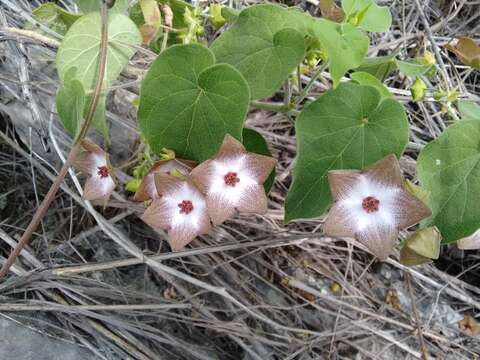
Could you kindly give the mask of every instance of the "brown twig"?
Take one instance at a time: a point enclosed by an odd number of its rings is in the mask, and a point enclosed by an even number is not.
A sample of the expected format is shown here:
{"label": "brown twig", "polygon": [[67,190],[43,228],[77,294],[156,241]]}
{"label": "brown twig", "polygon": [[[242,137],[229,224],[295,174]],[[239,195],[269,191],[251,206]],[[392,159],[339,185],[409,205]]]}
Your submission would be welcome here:
{"label": "brown twig", "polygon": [[46,213],[58,190],[81,147],[81,142],[85,137],[91,124],[100,96],[105,72],[108,46],[108,16],[107,5],[102,0],[101,7],[102,28],[100,48],[98,73],[93,96],[86,118],[69,154],[55,181],[51,186],[47,194],[35,213],[33,217],[18,243],[3,265],[0,270],[0,279],[7,274],[10,268],[15,262],[22,250],[28,243]]}
{"label": "brown twig", "polygon": [[406,276],[406,280],[409,293],[411,300],[415,321],[417,329],[417,332],[420,344],[422,357],[422,360],[427,360],[429,359],[428,355],[428,351],[426,346],[425,343],[422,330],[422,325],[419,316],[417,308],[415,303],[415,299],[411,282],[411,277],[410,273],[406,272],[405,274]]}

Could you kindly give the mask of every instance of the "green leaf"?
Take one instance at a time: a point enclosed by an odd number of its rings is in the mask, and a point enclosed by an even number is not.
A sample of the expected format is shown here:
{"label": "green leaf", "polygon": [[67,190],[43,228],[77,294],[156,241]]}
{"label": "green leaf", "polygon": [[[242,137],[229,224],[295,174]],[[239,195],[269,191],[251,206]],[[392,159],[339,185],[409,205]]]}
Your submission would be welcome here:
{"label": "green leaf", "polygon": [[480,198],[480,120],[466,120],[458,122],[446,129],[442,135],[430,143],[421,151],[417,163],[417,171],[423,187],[431,193],[429,203],[432,210],[432,216],[424,222],[426,226],[433,225],[438,227],[442,234],[444,243],[449,243],[470,235],[480,228],[480,207],[478,199]]}
{"label": "green leaf", "polygon": [[[76,79],[81,82],[87,95],[91,95],[95,85],[98,67],[101,37],[101,18],[99,12],[93,12],[79,18],[69,30],[59,48],[56,59],[57,69],[62,85],[66,80],[66,75],[72,68],[76,68]],[[113,13],[109,17],[109,24],[108,28],[109,38],[106,69],[103,85],[103,91],[93,124],[107,137],[104,111],[105,107],[106,90],[112,85],[135,52],[134,46],[141,44],[141,36],[135,24],[125,15]],[[86,109],[90,104],[90,99],[86,103]]]}
{"label": "green leaf", "polygon": [[172,46],[166,50],[153,62],[142,83],[138,119],[142,130],[153,151],[158,153],[163,148],[173,149],[180,158],[199,160],[205,160],[214,155],[227,133],[241,140],[243,124],[250,99],[248,85],[240,73],[228,64],[215,64],[214,54],[208,49],[198,44]]}
{"label": "green leaf", "polygon": [[355,24],[368,31],[375,32],[385,32],[389,30],[392,22],[392,17],[388,7],[378,6],[374,0],[342,0],[342,7],[347,17],[353,17],[355,20]]}
{"label": "green leaf", "polygon": [[[272,156],[266,141],[262,135],[256,131],[252,129],[244,128],[242,133],[243,139],[243,144],[247,151],[262,155]],[[264,187],[267,194],[270,191],[273,185],[275,178],[275,169],[273,169],[272,172],[264,183]]]}
{"label": "green leaf", "polygon": [[385,85],[379,80],[374,76],[366,72],[353,72],[355,73],[351,74],[351,79],[360,84],[361,85],[368,85],[374,87],[379,91],[382,96],[382,98],[391,98],[392,96],[391,94]]}
{"label": "green leaf", "polygon": [[458,101],[458,107],[463,121],[464,120],[480,120],[480,105],[472,101]]}
{"label": "green leaf", "polygon": [[363,63],[355,70],[361,72],[366,72],[374,76],[382,81],[393,71],[397,69],[397,65],[394,58],[396,56],[395,55],[384,56],[371,58],[365,58]]}
{"label": "green leaf", "polygon": [[[83,13],[86,14],[91,12],[95,12],[100,10],[100,0],[76,0],[77,4]],[[126,13],[129,7],[129,0],[116,0],[114,6],[110,9],[110,13]]]}
{"label": "green leaf", "polygon": [[73,137],[77,136],[82,125],[83,121],[83,113],[85,106],[85,92],[82,84],[79,80],[75,79],[76,72],[76,68],[71,68],[66,75],[65,80],[58,92],[56,99],[57,112],[64,126]]}
{"label": "green leaf", "polygon": [[36,20],[59,34],[64,35],[70,27],[80,16],[76,14],[68,12],[64,9],[53,3],[45,3],[40,6],[32,11],[32,17]]}
{"label": "green leaf", "polygon": [[432,64],[424,64],[415,59],[411,60],[402,61],[400,60],[396,60],[396,63],[401,73],[408,76],[416,77],[421,76],[426,74],[436,67]]}
{"label": "green leaf", "polygon": [[268,4],[262,4],[249,7],[242,11],[230,29],[226,30],[222,35],[213,42],[211,48],[219,62],[224,62],[232,65],[240,71],[250,86],[252,98],[256,99],[269,96],[279,88],[282,83],[302,60],[305,54],[304,35],[306,31],[305,21],[309,18],[299,11]]}
{"label": "green leaf", "polygon": [[297,155],[292,184],[287,194],[285,222],[297,219],[318,217],[323,214],[332,201],[327,179],[327,172],[334,169],[361,169],[381,159],[389,154],[401,155],[408,141],[408,123],[406,114],[401,104],[393,99],[382,99],[380,94],[374,87],[358,85],[351,82],[343,83],[336,89],[327,91],[324,95],[305,107],[296,122],[297,146]]}
{"label": "green leaf", "polygon": [[339,84],[341,78],[348,70],[356,68],[361,65],[367,53],[369,42],[368,37],[352,25],[348,24],[340,24],[324,19],[319,19],[314,22],[312,26],[312,30],[314,34],[320,41],[322,46],[327,52],[330,62],[330,71],[335,87]]}

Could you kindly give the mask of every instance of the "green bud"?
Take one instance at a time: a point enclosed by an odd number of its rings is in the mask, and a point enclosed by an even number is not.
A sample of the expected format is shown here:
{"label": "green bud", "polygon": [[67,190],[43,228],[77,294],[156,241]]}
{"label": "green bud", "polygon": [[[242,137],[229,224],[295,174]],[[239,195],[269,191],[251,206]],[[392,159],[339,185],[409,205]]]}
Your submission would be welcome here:
{"label": "green bud", "polygon": [[125,190],[131,192],[136,192],[140,186],[140,185],[142,181],[141,179],[133,179],[126,183]]}
{"label": "green bud", "polygon": [[222,10],[223,6],[219,4],[213,4],[209,6],[209,20],[212,25],[215,29],[218,29],[222,27],[227,21],[222,15]]}
{"label": "green bud", "polygon": [[417,78],[414,83],[410,89],[413,101],[420,101],[424,99],[427,87],[425,83],[421,78],[417,77]]}

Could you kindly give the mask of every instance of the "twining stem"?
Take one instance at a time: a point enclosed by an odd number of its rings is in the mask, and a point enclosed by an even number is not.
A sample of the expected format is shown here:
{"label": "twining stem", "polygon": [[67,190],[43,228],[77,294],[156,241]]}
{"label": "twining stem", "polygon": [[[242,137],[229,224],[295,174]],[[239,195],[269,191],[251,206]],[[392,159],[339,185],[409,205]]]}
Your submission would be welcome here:
{"label": "twining stem", "polygon": [[98,71],[93,95],[88,112],[83,123],[81,130],[76,138],[68,156],[55,181],[51,186],[47,194],[40,205],[35,212],[29,224],[18,243],[3,265],[0,270],[0,278],[6,275],[11,267],[15,262],[22,250],[28,243],[46,213],[58,190],[74,160],[78,154],[81,148],[81,142],[85,137],[92,122],[95,111],[98,104],[102,88],[106,65],[108,44],[108,10],[105,1],[101,1],[101,14],[102,24]]}

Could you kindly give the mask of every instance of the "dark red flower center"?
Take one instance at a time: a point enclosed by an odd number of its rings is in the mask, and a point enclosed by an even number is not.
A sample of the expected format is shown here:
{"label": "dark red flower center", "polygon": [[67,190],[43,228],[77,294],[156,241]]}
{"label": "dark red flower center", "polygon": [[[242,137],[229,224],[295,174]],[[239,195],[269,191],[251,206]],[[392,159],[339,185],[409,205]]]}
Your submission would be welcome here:
{"label": "dark red flower center", "polygon": [[188,214],[192,212],[194,208],[192,202],[188,200],[183,200],[182,202],[178,204],[178,206],[180,210],[180,214]]}
{"label": "dark red flower center", "polygon": [[367,196],[369,197],[364,198],[362,202],[362,208],[368,213],[378,212],[379,208],[380,201],[376,198],[372,196]]}
{"label": "dark red flower center", "polygon": [[225,184],[232,187],[235,187],[236,185],[240,180],[238,177],[236,172],[228,172],[224,177]]}
{"label": "dark red flower center", "polygon": [[105,178],[109,176],[109,171],[107,166],[100,166],[99,168],[98,166],[98,170],[97,174],[102,178]]}

